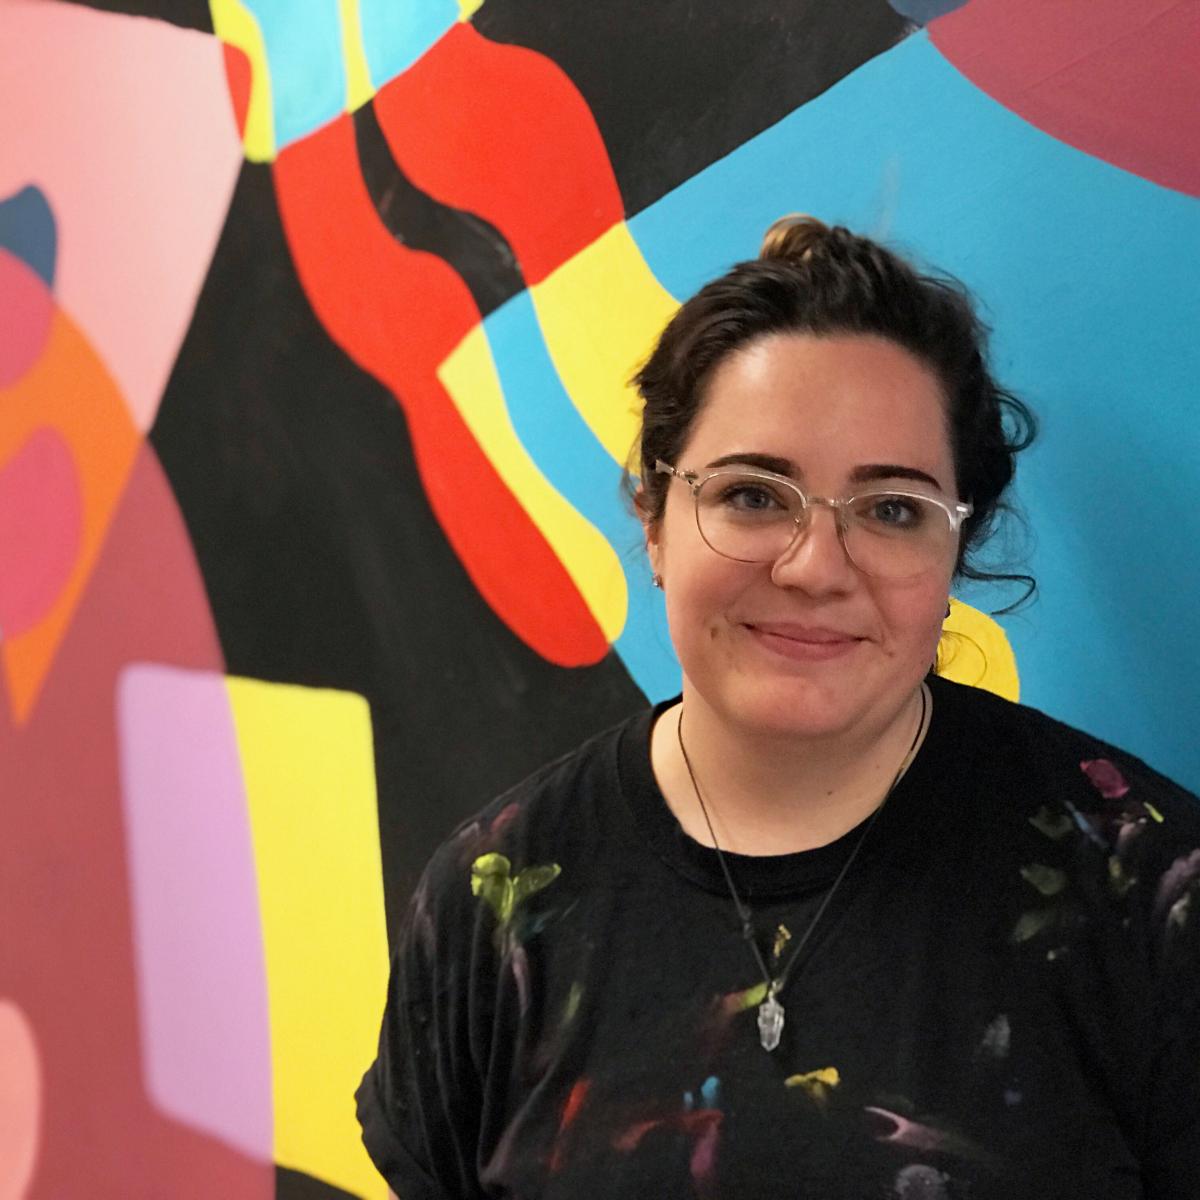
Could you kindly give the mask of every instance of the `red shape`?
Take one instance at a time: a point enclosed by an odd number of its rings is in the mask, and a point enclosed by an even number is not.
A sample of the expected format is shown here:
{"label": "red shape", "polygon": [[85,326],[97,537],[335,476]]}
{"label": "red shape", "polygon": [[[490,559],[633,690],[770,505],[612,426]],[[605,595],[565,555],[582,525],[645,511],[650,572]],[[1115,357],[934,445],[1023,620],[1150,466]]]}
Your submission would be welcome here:
{"label": "red shape", "polygon": [[236,122],[240,137],[244,138],[252,87],[253,68],[248,55],[241,49],[228,43],[223,43],[223,52],[225,73]]}
{"label": "red shape", "polygon": [[54,298],[44,280],[26,262],[0,247],[0,387],[11,386],[27,372],[41,354],[49,336],[55,309]]}
{"label": "red shape", "polygon": [[1057,0],[973,0],[968,4],[933,21],[928,27],[932,42],[960,72],[997,101],[1052,136],[1133,173],[1175,190],[1200,196],[1200,106],[1195,85],[1200,66],[1200,5],[1191,0]]}
{"label": "red shape", "polygon": [[580,666],[597,661],[609,650],[606,639],[560,561],[502,481],[468,429],[435,372],[446,356],[481,318],[462,278],[441,258],[398,245],[380,221],[360,176],[351,118],[344,115],[306,138],[289,145],[275,161],[274,177],[285,233],[305,292],[330,336],[354,361],[388,387],[405,408],[417,466],[430,503],[453,548],[487,602],[514,633],[545,658],[562,666]]}
{"label": "red shape", "polygon": [[415,185],[446,204],[470,211],[494,224],[508,239],[528,284],[534,285],[625,217],[621,197],[606,149],[591,110],[571,80],[551,59],[529,49],[493,43],[467,23],[454,25],[422,58],[379,91],[373,104],[396,161]]}
{"label": "red shape", "polygon": [[44,426],[30,435],[11,459],[0,467],[0,608],[0,635],[10,639],[30,629],[51,607],[72,573],[82,540],[83,506],[80,481],[70,446],[56,430]]}
{"label": "red shape", "polygon": [[156,1108],[144,1088],[126,848],[115,708],[119,674],[130,662],[154,662],[221,672],[224,666],[201,576],[172,492],[150,445],[142,446],[83,598],[27,724],[15,729],[0,689],[0,756],[5,835],[0,838],[0,912],[4,913],[3,990],[30,1018],[41,1061],[41,1134],[30,1200],[64,1197],[170,1197],[174,1200],[274,1200],[274,1164],[252,1160],[215,1138],[185,1126]]}

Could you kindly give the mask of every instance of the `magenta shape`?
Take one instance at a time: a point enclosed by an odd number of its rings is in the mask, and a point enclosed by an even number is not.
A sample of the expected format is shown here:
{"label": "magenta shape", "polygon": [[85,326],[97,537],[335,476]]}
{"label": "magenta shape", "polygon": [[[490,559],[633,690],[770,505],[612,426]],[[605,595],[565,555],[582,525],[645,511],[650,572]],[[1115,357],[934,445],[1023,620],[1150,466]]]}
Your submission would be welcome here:
{"label": "magenta shape", "polygon": [[12,386],[25,374],[41,355],[49,337],[55,310],[54,298],[43,279],[27,264],[7,250],[0,248],[0,388]]}
{"label": "magenta shape", "polygon": [[1200,113],[1195,84],[1200,57],[1200,6],[1192,0],[1072,0],[1053,4],[1040,0],[974,0],[934,20],[927,28],[934,45],[965,77],[997,101],[1038,128],[1072,146],[1161,185],[1192,195],[1200,195]]}
{"label": "magenta shape", "polygon": [[272,1081],[267,987],[254,858],[234,722],[224,678],[217,674],[148,664],[130,666],[121,673],[117,694],[118,736],[129,871],[143,1067],[147,1092],[159,1108],[184,1122],[219,1137],[258,1160],[270,1161],[273,1151]]}
{"label": "magenta shape", "polygon": [[0,465],[0,587],[0,637],[11,639],[33,627],[53,605],[72,573],[82,540],[83,516],[81,487],[72,450],[60,433],[49,427],[41,427],[31,434],[7,463]]}

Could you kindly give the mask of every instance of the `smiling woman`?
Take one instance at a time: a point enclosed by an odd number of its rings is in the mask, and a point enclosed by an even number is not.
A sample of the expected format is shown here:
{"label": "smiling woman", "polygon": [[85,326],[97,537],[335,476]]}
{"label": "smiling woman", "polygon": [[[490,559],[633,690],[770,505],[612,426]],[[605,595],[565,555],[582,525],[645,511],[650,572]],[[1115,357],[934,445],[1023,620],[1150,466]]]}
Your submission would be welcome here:
{"label": "smiling woman", "polygon": [[636,380],[645,402],[635,497],[682,672],[681,695],[597,737],[495,801],[437,852],[414,899],[394,963],[378,1057],[357,1094],[365,1141],[378,1167],[405,1200],[463,1197],[737,1197],[794,1190],[821,1197],[1170,1200],[1200,1194],[1200,986],[1200,814],[1195,799],[1129,755],[1035,711],[942,679],[932,670],[954,580],[985,575],[975,564],[1033,428],[1027,409],[992,380],[972,303],[954,283],[921,274],[879,244],[796,216],[772,227],[759,260],[738,265],[681,306]]}

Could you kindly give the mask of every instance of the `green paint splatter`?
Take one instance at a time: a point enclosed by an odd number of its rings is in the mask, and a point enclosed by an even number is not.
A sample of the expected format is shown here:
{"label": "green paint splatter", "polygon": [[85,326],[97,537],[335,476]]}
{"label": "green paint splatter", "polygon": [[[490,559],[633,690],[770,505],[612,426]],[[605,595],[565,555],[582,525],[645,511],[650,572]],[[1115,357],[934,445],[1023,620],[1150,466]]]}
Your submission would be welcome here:
{"label": "green paint splatter", "polygon": [[1151,818],[1157,823],[1164,823],[1164,818],[1160,811],[1156,809],[1153,805],[1146,801],[1142,801],[1142,806]]}
{"label": "green paint splatter", "polygon": [[1059,840],[1072,830],[1074,824],[1066,814],[1053,812],[1044,804],[1035,815],[1029,819],[1030,823],[1047,837],[1053,840]]}
{"label": "green paint splatter", "polygon": [[1020,944],[1030,940],[1054,923],[1056,915],[1054,910],[1045,909],[1029,911],[1021,915],[1012,932],[1011,939],[1014,943]]}
{"label": "green paint splatter", "polygon": [[518,906],[553,882],[561,872],[561,867],[557,864],[528,867],[519,872],[514,878],[511,874],[511,862],[506,856],[493,852],[481,856],[472,863],[471,882],[472,893],[486,902],[495,915],[501,930],[508,926]]}
{"label": "green paint splatter", "polygon": [[1127,874],[1119,858],[1114,855],[1108,858],[1108,871],[1110,883],[1115,893],[1123,898],[1137,882],[1135,877]]}
{"label": "green paint splatter", "polygon": [[1027,882],[1043,895],[1049,897],[1057,894],[1063,890],[1067,883],[1067,876],[1063,871],[1038,863],[1034,863],[1021,868],[1020,874]]}
{"label": "green paint splatter", "polygon": [[565,1006],[562,1023],[567,1026],[574,1020],[578,1012],[583,992],[582,985],[577,981],[572,983]]}

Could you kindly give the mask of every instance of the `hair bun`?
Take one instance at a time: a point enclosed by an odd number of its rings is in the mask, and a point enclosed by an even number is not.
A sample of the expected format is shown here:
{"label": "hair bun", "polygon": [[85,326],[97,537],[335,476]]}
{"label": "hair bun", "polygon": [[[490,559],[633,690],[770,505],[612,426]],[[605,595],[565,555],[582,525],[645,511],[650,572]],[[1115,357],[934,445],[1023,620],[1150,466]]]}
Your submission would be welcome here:
{"label": "hair bun", "polygon": [[832,232],[830,228],[817,218],[802,213],[794,213],[781,217],[773,222],[764,235],[759,252],[759,260],[777,260],[808,261],[817,249],[827,244]]}

